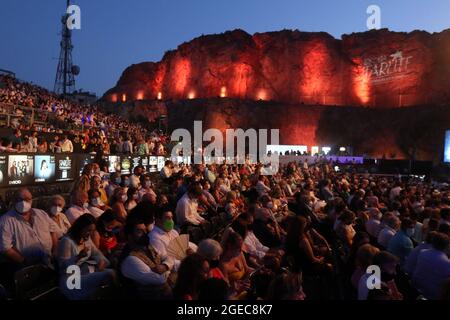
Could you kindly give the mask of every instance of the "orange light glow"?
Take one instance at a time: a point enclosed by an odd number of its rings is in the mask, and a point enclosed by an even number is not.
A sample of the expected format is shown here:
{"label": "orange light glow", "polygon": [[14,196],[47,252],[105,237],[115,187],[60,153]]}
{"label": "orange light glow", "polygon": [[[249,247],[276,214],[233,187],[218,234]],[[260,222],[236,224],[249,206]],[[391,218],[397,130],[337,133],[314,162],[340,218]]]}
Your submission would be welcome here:
{"label": "orange light glow", "polygon": [[267,94],[265,90],[263,89],[262,89],[258,91],[257,98],[259,100],[266,100],[267,98]]}
{"label": "orange light glow", "polygon": [[245,98],[247,94],[247,89],[251,80],[251,67],[243,63],[240,63],[234,66],[234,71],[233,75],[232,82],[231,94],[235,97],[241,98]]}
{"label": "orange light glow", "polygon": [[157,96],[157,100],[162,100],[162,92],[158,92]]}
{"label": "orange light glow", "polygon": [[370,74],[366,72],[364,67],[361,62],[361,59],[356,59],[353,61],[357,64],[353,69],[354,76],[353,79],[353,89],[355,94],[363,105],[366,105],[370,100]]}
{"label": "orange light glow", "polygon": [[322,102],[323,96],[326,92],[329,85],[325,79],[325,75],[329,69],[330,59],[328,49],[322,41],[308,46],[308,51],[304,56],[302,61],[303,65],[301,79],[305,79],[301,83],[300,88],[301,96],[301,100],[313,103]]}
{"label": "orange light glow", "polygon": [[191,99],[195,99],[195,92],[194,91],[190,91],[188,95],[188,99],[193,100]]}
{"label": "orange light glow", "polygon": [[220,97],[223,98],[227,96],[227,90],[225,86],[221,87],[220,93]]}
{"label": "orange light glow", "polygon": [[191,64],[189,60],[185,59],[181,59],[176,62],[173,82],[175,83],[175,89],[177,93],[178,94],[182,95],[186,88],[191,72]]}
{"label": "orange light glow", "polygon": [[115,93],[111,95],[111,102],[116,103],[117,101],[117,93],[116,95]]}
{"label": "orange light glow", "polygon": [[122,102],[126,102],[127,98],[126,94],[122,94]]}
{"label": "orange light glow", "polygon": [[144,95],[142,91],[139,91],[137,95],[137,100],[143,100],[144,99]]}

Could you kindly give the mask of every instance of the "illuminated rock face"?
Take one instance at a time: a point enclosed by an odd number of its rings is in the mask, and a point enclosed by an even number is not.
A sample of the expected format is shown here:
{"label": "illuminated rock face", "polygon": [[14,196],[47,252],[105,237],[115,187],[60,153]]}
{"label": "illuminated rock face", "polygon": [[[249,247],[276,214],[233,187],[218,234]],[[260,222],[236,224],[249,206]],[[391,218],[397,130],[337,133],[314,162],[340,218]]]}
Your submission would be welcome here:
{"label": "illuminated rock face", "polygon": [[311,33],[296,31],[267,32],[250,35],[240,29],[218,35],[203,36],[181,45],[175,50],[167,53],[159,63],[148,62],[133,65],[126,69],[115,87],[105,93],[104,99],[109,101],[122,100],[125,94],[127,101],[137,100],[170,99],[178,100],[199,98],[226,97],[255,100],[271,100],[288,103],[382,107],[400,107],[425,104],[442,104],[450,101],[450,29],[440,33],[430,34],[426,32],[399,33],[383,30],[344,35],[340,41],[325,33]]}

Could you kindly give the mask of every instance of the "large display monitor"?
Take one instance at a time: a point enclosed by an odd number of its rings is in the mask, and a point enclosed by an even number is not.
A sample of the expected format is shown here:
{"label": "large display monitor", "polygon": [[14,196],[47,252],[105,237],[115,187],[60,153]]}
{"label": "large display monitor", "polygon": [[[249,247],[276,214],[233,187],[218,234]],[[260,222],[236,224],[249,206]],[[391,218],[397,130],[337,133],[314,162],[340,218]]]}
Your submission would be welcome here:
{"label": "large display monitor", "polygon": [[34,179],[33,172],[34,157],[31,155],[8,155],[8,185],[19,185],[32,184]]}
{"label": "large display monitor", "polygon": [[75,163],[74,159],[70,156],[60,155],[56,155],[56,181],[65,181],[74,180],[75,178]]}
{"label": "large display monitor", "polygon": [[123,156],[119,159],[121,159],[121,174],[123,175],[127,175],[131,173],[131,167],[132,165],[131,156]]}
{"label": "large display monitor", "polygon": [[55,155],[36,155],[34,159],[34,182],[38,183],[53,182],[55,179]]}
{"label": "large display monitor", "polygon": [[446,131],[445,139],[444,152],[444,162],[449,163],[450,163],[450,130]]}
{"label": "large display monitor", "polygon": [[4,186],[7,185],[8,177],[7,157],[6,155],[5,155],[0,155],[0,186]]}
{"label": "large display monitor", "polygon": [[112,155],[108,156],[108,167],[109,173],[120,172],[121,170],[121,165],[120,156],[119,156]]}
{"label": "large display monitor", "polygon": [[158,171],[158,157],[154,156],[150,156],[149,159],[149,172],[153,173]]}

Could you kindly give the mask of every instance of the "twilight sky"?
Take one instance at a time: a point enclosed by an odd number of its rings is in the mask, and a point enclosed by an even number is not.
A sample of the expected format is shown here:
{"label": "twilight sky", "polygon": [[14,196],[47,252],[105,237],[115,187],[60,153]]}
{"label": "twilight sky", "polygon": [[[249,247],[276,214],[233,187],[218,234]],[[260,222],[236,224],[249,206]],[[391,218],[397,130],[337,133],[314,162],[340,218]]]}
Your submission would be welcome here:
{"label": "twilight sky", "polygon": [[[380,6],[382,27],[397,31],[425,30],[431,32],[439,32],[450,27],[450,0],[444,0],[313,0],[168,0],[71,0],[73,4],[79,5],[81,9],[81,30],[73,31],[73,61],[82,68],[75,87],[101,95],[115,84],[123,70],[131,64],[146,61],[159,61],[166,50],[174,49],[180,44],[203,34],[220,33],[229,30],[240,28],[250,33],[272,31],[284,29],[298,29],[302,31],[325,31],[338,38],[345,33],[366,31],[367,8],[371,3]],[[0,0],[0,69],[13,70],[18,78],[35,83],[52,90],[56,72],[61,26],[60,19],[65,10],[66,0]]]}

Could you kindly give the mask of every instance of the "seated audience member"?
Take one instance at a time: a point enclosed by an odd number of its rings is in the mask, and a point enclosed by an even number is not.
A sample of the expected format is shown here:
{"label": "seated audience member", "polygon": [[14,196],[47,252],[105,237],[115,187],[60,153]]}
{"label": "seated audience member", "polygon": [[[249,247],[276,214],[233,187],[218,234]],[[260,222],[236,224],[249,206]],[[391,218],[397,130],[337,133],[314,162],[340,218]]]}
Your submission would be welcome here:
{"label": "seated audience member", "polygon": [[328,272],[332,266],[325,261],[325,257],[320,255],[320,252],[314,250],[314,244],[311,242],[307,232],[310,227],[310,224],[307,219],[301,216],[291,217],[288,223],[288,231],[286,241],[286,255],[292,258],[293,264],[293,271],[298,272],[302,271],[306,274],[311,275],[319,273]]}
{"label": "seated audience member", "polygon": [[193,225],[197,226],[206,221],[198,212],[198,204],[197,199],[202,193],[202,186],[198,183],[194,183],[189,186],[188,190],[181,198],[177,203],[176,212],[177,222],[180,226],[187,225]]}
{"label": "seated audience member", "polygon": [[121,176],[119,172],[113,172],[115,173],[111,173],[108,185],[105,190],[107,195],[108,199],[112,196],[115,189],[119,187],[120,187],[122,181],[121,180]]}
{"label": "seated audience member", "polygon": [[[387,292],[390,300],[403,300],[403,295],[398,289],[395,281],[397,265],[398,265],[398,258],[390,253],[386,251],[381,251],[375,255],[373,259],[373,265],[380,266],[381,275],[381,279],[376,279]],[[367,283],[368,275],[366,274],[361,277],[358,286],[358,300],[367,300],[370,291]]]}
{"label": "seated audience member", "polygon": [[379,253],[379,249],[369,244],[365,244],[358,248],[356,255],[356,267],[351,277],[351,281],[354,288],[358,288],[361,277],[365,277],[367,281],[367,278],[372,274],[367,274],[367,268],[373,264],[373,259],[375,255]]}
{"label": "seated audience member", "polygon": [[441,291],[446,280],[450,278],[450,260],[447,254],[449,248],[450,240],[449,236],[441,233],[435,233],[431,240],[432,248],[419,253],[415,270],[412,279],[413,283],[420,292],[428,299],[438,299]]}
{"label": "seated audience member", "polygon": [[[164,208],[157,208],[154,218],[155,218],[155,226],[149,234],[149,240],[150,244],[162,258],[172,258],[174,261],[174,269],[177,270],[181,262],[175,258],[168,256],[166,249],[169,246],[170,242],[179,236],[179,234],[174,228],[173,214],[168,207]],[[188,255],[196,251],[198,246],[190,242],[189,244],[189,248],[186,253]]]}
{"label": "seated audience member", "polygon": [[440,225],[445,224],[450,225],[450,207],[445,207],[447,208],[443,208],[440,210],[440,214],[441,218],[439,222]]}
{"label": "seated audience member", "polygon": [[436,233],[437,232],[433,231],[429,233],[428,233],[425,241],[421,243],[416,247],[412,250],[406,259],[403,269],[407,273],[412,277],[416,268],[417,264],[417,260],[420,253],[425,250],[433,248],[432,247],[432,243],[431,245],[432,238]]}
{"label": "seated audience member", "polygon": [[226,280],[234,291],[239,294],[249,288],[248,277],[253,270],[247,264],[242,250],[243,240],[239,234],[233,231],[229,231],[223,241],[222,247],[223,249],[223,253],[220,262],[220,267],[224,275]]}
{"label": "seated audience member", "polygon": [[270,249],[269,247],[263,245],[258,239],[253,232],[253,228],[254,220],[253,216],[249,213],[244,213],[240,215],[239,219],[245,222],[247,231],[246,236],[244,240],[243,251],[259,259],[262,259]]}
{"label": "seated audience member", "polygon": [[105,256],[110,257],[114,249],[118,248],[118,235],[121,230],[122,224],[116,220],[113,211],[110,209],[108,209],[99,216],[96,223],[96,231],[92,237],[92,241],[96,246]]}
{"label": "seated audience member", "polygon": [[282,241],[282,235],[284,235],[284,230],[282,230],[273,216],[270,208],[266,208],[269,201],[267,196],[262,198],[262,202],[265,207],[259,208],[251,208],[250,212],[254,213],[255,219],[253,225],[253,231],[255,235],[260,241],[264,245],[271,248],[280,246]]}
{"label": "seated audience member", "polygon": [[157,198],[157,196],[153,189],[152,190],[153,184],[149,175],[142,174],[140,177],[141,188],[140,188],[138,192],[139,198],[138,200],[140,201],[145,197],[143,196],[149,195],[155,198]]}
{"label": "seated audience member", "polygon": [[114,190],[112,197],[111,197],[109,202],[112,210],[113,210],[116,219],[123,224],[125,223],[127,215],[127,212],[125,206],[125,202],[126,202],[128,198],[124,188],[120,187]]}
{"label": "seated audience member", "polygon": [[108,199],[107,194],[104,188],[101,177],[98,175],[93,175],[90,182],[90,190],[97,190],[100,194],[100,199],[104,205],[108,204]]}
{"label": "seated audience member", "polygon": [[100,217],[103,213],[104,212],[106,207],[102,200],[101,201],[100,192],[96,189],[90,189],[88,193],[89,203],[88,208],[87,208],[91,215],[93,215],[96,219]]}
{"label": "seated audience member", "polygon": [[368,209],[369,215],[369,219],[365,224],[365,228],[367,232],[372,238],[377,239],[378,236],[381,230],[381,222],[382,214],[379,209],[372,207]]}
{"label": "seated audience member", "polygon": [[50,261],[55,252],[57,245],[57,228],[55,223],[44,210],[32,208],[32,195],[28,189],[24,188],[20,188],[14,195],[12,209],[0,217],[0,254],[2,254],[14,265],[20,267],[40,263],[50,265]]}
{"label": "seated audience member", "polygon": [[389,242],[396,233],[400,225],[400,220],[394,215],[390,213],[387,213],[383,218],[382,224],[384,225],[383,229],[380,232],[377,239],[378,243],[381,247],[386,248],[388,247]]}
{"label": "seated audience member", "polygon": [[134,187],[129,187],[127,191],[127,199],[125,203],[124,202],[125,209],[129,212],[133,209],[135,208],[138,203],[139,197],[138,189]]}
{"label": "seated audience member", "polygon": [[203,188],[202,195],[205,197],[208,204],[214,211],[216,211],[218,207],[218,205],[214,197],[210,192],[211,188],[211,183],[206,179],[204,179],[202,185]]}
{"label": "seated audience member", "polygon": [[127,244],[123,251],[120,266],[121,273],[127,283],[125,284],[136,289],[140,298],[147,299],[163,300],[171,298],[172,294],[170,287],[168,283],[169,276],[173,267],[173,262],[169,259],[163,260],[153,248],[149,244],[149,239],[147,233],[147,228],[143,222],[136,220],[125,225],[124,232],[127,239]]}
{"label": "seated audience member", "polygon": [[256,189],[260,197],[266,195],[268,195],[271,190],[271,188],[267,186],[267,177],[263,175],[261,175],[258,177],[258,181],[256,185]]}
{"label": "seated audience member", "polygon": [[355,220],[355,215],[352,211],[348,210],[344,210],[344,211],[338,218],[335,223],[334,230],[341,241],[349,248],[350,248],[352,244],[353,238],[356,232],[353,227],[353,224]]}
{"label": "seated audience member", "polygon": [[400,261],[400,265],[403,267],[405,261],[408,256],[414,247],[411,237],[414,235],[414,222],[408,218],[402,220],[400,229],[391,239],[388,244],[388,251],[398,257]]}
{"label": "seated audience member", "polygon": [[88,209],[89,204],[88,201],[88,195],[86,192],[82,191],[78,190],[80,191],[76,191],[72,194],[71,199],[72,205],[66,210],[65,214],[67,217],[70,223],[72,224],[81,216],[85,214],[90,214],[90,211]]}
{"label": "seated audience member", "polygon": [[210,267],[209,278],[215,278],[224,280],[226,283],[224,274],[223,274],[221,269],[219,268],[220,264],[220,258],[223,252],[222,248],[219,242],[215,240],[211,239],[203,239],[199,244],[197,249],[197,253],[207,259]]}
{"label": "seated audience member", "polygon": [[[58,246],[58,262],[60,270],[60,280],[59,285],[60,289],[65,296],[72,300],[83,300],[92,297],[99,288],[104,285],[112,284],[115,278],[115,272],[111,269],[107,269],[109,262],[91,241],[90,235],[94,233],[95,229],[95,218],[88,214],[81,216],[73,223],[66,236],[62,238]],[[70,281],[70,275],[74,273],[71,270],[73,265],[77,265],[81,271],[80,288],[75,290],[69,285]]]}
{"label": "seated audience member", "polygon": [[182,261],[177,274],[177,280],[175,286],[173,290],[174,298],[177,300],[197,300],[198,298],[200,285],[208,279],[209,271],[209,265],[207,260],[202,256],[195,253],[188,256]]}
{"label": "seated audience member", "polygon": [[59,195],[54,195],[50,202],[49,212],[48,210],[49,215],[56,225],[56,229],[55,233],[58,240],[59,239],[66,234],[69,229],[71,225],[65,214],[63,212],[65,205],[65,201],[63,197]]}

